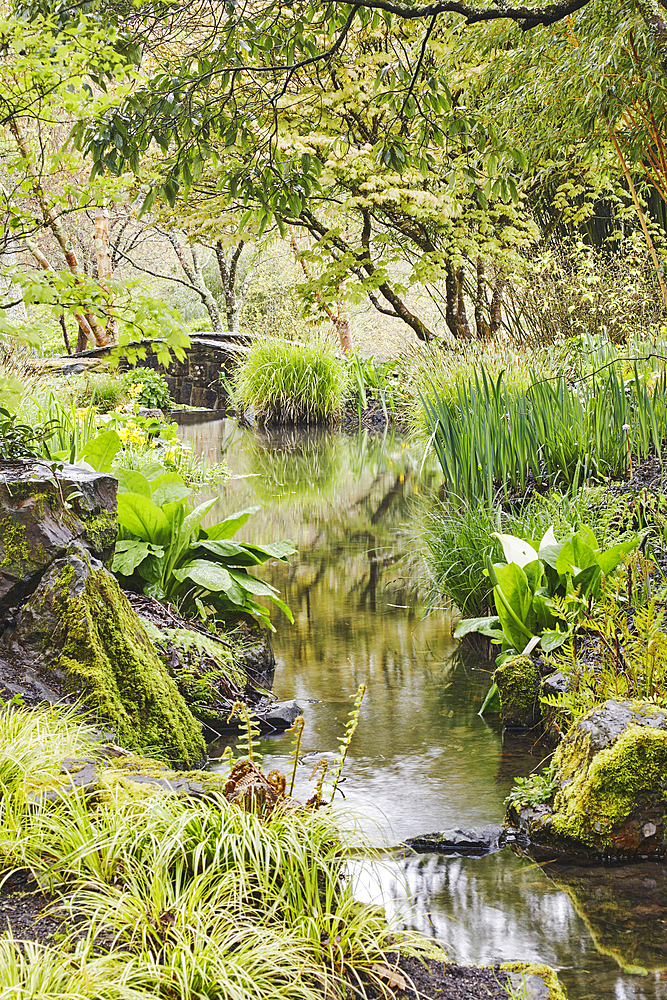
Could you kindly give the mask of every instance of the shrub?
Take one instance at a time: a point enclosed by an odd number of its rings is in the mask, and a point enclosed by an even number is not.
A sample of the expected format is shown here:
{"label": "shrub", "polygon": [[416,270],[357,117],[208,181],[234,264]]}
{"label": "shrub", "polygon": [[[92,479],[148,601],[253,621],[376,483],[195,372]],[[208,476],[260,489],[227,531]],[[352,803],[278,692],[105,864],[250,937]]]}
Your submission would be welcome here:
{"label": "shrub", "polygon": [[252,408],[259,422],[265,424],[293,422],[324,423],[334,421],[341,412],[348,388],[348,376],[346,364],[335,355],[331,347],[319,341],[299,343],[273,339],[255,341],[246,360],[235,375],[235,395],[237,403],[245,409]]}
{"label": "shrub", "polygon": [[160,373],[146,367],[137,367],[123,374],[122,379],[126,391],[139,405],[151,408],[165,409],[169,408],[171,401],[168,387],[164,376]]}
{"label": "shrub", "polygon": [[492,584],[484,572],[489,559],[496,562],[502,555],[501,543],[492,533],[499,532],[532,539],[541,538],[550,526],[559,538],[583,524],[591,529],[604,548],[616,541],[623,541],[631,536],[635,514],[632,502],[622,497],[612,497],[604,486],[582,488],[573,498],[554,490],[545,496],[535,494],[517,504],[488,506],[466,501],[428,502],[423,511],[425,555],[430,587],[430,605],[448,599],[466,616],[477,616],[487,613],[490,608]]}

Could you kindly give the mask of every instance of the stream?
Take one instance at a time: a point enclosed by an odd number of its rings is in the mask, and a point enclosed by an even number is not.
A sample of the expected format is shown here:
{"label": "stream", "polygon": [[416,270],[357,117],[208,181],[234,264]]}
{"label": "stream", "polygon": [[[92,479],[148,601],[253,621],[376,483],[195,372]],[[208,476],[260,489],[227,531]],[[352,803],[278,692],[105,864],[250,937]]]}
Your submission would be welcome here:
{"label": "stream", "polygon": [[[181,436],[212,463],[224,456],[236,477],[220,488],[222,501],[211,520],[248,506],[261,505],[237,537],[262,542],[291,537],[300,552],[290,563],[266,566],[261,575],[278,587],[295,616],[294,626],[274,610],[276,667],[274,691],[279,700],[297,699],[306,720],[295,792],[300,799],[312,794],[311,772],[320,758],[334,759],[358,685],[365,683],[367,691],[336,799],[352,815],[366,837],[379,846],[397,845],[405,838],[441,830],[501,823],[513,777],[530,773],[543,755],[530,739],[503,732],[497,720],[477,716],[489,683],[490,664],[481,657],[459,654],[444,609],[425,616],[410,586],[410,559],[417,559],[420,502],[441,482],[436,466],[423,461],[423,450],[390,430],[385,436],[285,431],[273,436],[239,429],[232,420],[216,420],[181,428]],[[667,865],[651,863],[614,867],[540,866],[508,848],[480,859],[426,854],[400,858],[389,853],[357,873],[358,897],[381,904],[396,920],[437,940],[454,961],[467,964],[520,959],[555,965],[571,1000],[667,1000],[667,957]],[[263,739],[264,769],[289,767],[292,735]],[[213,744],[210,756],[220,756],[225,745]]]}

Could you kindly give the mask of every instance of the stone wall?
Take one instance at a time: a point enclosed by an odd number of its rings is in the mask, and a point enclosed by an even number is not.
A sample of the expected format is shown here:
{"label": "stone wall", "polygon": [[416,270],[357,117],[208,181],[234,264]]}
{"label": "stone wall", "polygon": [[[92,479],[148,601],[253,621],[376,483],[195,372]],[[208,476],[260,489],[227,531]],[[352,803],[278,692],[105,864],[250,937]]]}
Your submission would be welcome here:
{"label": "stone wall", "polygon": [[223,342],[213,338],[193,337],[183,362],[174,359],[166,371],[158,362],[155,355],[147,351],[146,360],[138,360],[138,366],[149,367],[164,374],[173,400],[176,404],[195,407],[203,407],[214,410],[224,410],[229,398],[223,382],[219,379],[221,374],[229,377],[247,352],[248,348],[242,344],[227,341]]}

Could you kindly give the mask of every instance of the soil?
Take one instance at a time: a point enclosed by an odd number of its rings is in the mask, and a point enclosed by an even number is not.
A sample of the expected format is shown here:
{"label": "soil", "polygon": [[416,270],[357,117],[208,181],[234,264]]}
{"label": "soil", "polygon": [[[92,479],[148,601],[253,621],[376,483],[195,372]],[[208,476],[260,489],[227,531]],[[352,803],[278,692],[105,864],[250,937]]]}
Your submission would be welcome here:
{"label": "soil", "polygon": [[[398,1000],[507,1000],[508,994],[502,986],[508,979],[499,968],[480,968],[460,966],[429,959],[422,961],[409,957],[397,958],[397,954],[388,954],[385,964],[375,964],[376,973]],[[57,944],[61,936],[74,934],[75,938],[84,938],[87,928],[86,922],[77,920],[76,912],[61,914],[55,909],[62,901],[60,897],[43,892],[35,882],[15,875],[0,890],[0,935],[10,930],[15,941],[36,941],[45,944]],[[368,1000],[383,1000],[386,995],[378,988],[368,984],[366,988]],[[95,952],[104,953],[112,947],[111,937],[107,941],[98,935],[95,944]]]}
{"label": "soil", "polygon": [[[508,993],[504,986],[507,982],[507,977],[498,966],[491,968],[461,966],[430,959],[422,961],[411,957],[402,957],[396,962],[397,955],[387,955],[387,970],[394,972],[395,978],[388,982],[396,1000],[487,1000],[507,1000]],[[384,996],[378,989],[377,993],[368,992],[368,996],[380,998]],[[402,988],[400,980],[406,981],[406,988]]]}

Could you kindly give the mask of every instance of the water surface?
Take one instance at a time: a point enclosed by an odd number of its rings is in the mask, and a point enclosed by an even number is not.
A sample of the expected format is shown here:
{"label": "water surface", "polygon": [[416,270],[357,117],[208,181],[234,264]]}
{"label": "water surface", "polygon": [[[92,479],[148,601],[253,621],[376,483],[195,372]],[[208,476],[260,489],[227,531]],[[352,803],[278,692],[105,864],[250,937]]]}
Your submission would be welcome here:
{"label": "water surface", "polygon": [[[438,487],[439,477],[418,448],[395,436],[284,433],[271,437],[237,429],[229,420],[182,430],[210,460],[218,460],[222,449],[234,473],[242,477],[221,488],[222,505],[212,517],[255,504],[262,506],[244,528],[244,537],[262,542],[290,536],[300,549],[290,565],[276,564],[263,570],[294,611],[294,626],[273,612],[277,666],[274,690],[280,699],[297,698],[307,722],[297,776],[297,795],[307,797],[312,789],[309,778],[319,759],[334,761],[354,694],[361,683],[368,685],[337,800],[354,812],[366,836],[376,843],[399,844],[405,837],[462,826],[472,827],[502,822],[504,801],[515,775],[526,774],[540,762],[541,750],[528,739],[505,738],[499,725],[476,715],[489,685],[489,663],[458,654],[444,610],[427,616],[409,586],[418,554],[417,527],[420,497]],[[357,877],[359,895],[383,902],[389,914],[441,942],[452,958],[469,963],[516,959],[542,961],[557,967],[572,999],[667,1000],[667,978],[658,970],[643,976],[622,972],[623,967],[667,969],[667,866],[653,865],[576,869],[536,865],[508,850],[480,859],[415,856],[400,860],[388,855],[378,868],[364,867]],[[290,735],[263,741],[266,769],[286,767],[290,759]]]}

